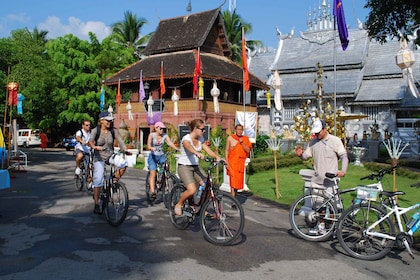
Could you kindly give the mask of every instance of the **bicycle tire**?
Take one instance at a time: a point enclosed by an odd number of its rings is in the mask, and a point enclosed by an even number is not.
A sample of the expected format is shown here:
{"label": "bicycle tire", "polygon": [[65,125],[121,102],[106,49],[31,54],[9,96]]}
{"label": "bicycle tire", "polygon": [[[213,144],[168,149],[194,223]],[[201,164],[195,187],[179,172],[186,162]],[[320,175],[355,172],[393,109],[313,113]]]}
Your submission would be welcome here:
{"label": "bicycle tire", "polygon": [[109,191],[109,196],[107,205],[105,209],[106,217],[109,224],[115,227],[119,226],[125,219],[127,215],[128,211],[129,203],[128,192],[125,185],[121,181],[114,183],[111,187]]}
{"label": "bicycle tire", "polygon": [[[338,224],[337,231],[337,237],[340,244],[346,253],[355,258],[365,260],[377,260],[386,256],[390,252],[395,241],[378,237],[368,236],[365,232],[368,227],[374,222],[386,216],[387,212],[382,208],[375,205],[367,204],[355,204],[344,212]],[[374,228],[373,231],[395,236],[394,235],[395,230],[391,219],[388,217]]]}
{"label": "bicycle tire", "polygon": [[241,236],[244,228],[245,220],[244,211],[242,206],[235,197],[229,194],[221,192],[215,193],[214,200],[210,197],[204,204],[200,213],[200,225],[204,238],[209,242],[216,245],[230,245],[237,240],[239,236]]}
{"label": "bicycle tire", "polygon": [[175,215],[174,208],[177,203],[179,200],[182,194],[186,189],[184,185],[181,183],[177,183],[173,188],[169,196],[169,207],[168,209],[171,222],[174,226],[176,228],[181,230],[186,229],[193,220],[195,214],[191,212],[191,208],[188,200],[185,201],[182,207],[183,215],[179,216]]}
{"label": "bicycle tire", "polygon": [[170,192],[171,192],[175,184],[179,183],[179,179],[175,175],[170,172],[168,172],[167,174],[166,183],[165,181],[162,187],[162,196],[165,207],[168,208],[170,204],[169,201]]}
{"label": "bicycle tire", "polygon": [[80,175],[74,175],[74,185],[76,190],[78,191],[82,191],[84,184],[85,179],[84,178],[82,175],[83,174],[78,174]]}
{"label": "bicycle tire", "polygon": [[317,194],[308,194],[300,196],[296,199],[290,208],[289,213],[289,221],[292,228],[296,235],[305,240],[319,242],[329,240],[334,233],[337,223],[337,219],[339,215],[337,208],[333,200],[323,195]]}
{"label": "bicycle tire", "polygon": [[148,171],[146,177],[145,186],[146,196],[148,201],[151,202],[150,191],[150,171]]}

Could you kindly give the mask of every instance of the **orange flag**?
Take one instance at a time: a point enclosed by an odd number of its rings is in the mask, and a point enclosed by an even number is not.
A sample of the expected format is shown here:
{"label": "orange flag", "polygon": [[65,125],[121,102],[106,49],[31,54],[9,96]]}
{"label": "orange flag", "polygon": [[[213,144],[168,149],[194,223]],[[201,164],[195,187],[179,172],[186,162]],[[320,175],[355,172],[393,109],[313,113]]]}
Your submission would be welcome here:
{"label": "orange flag", "polygon": [[120,84],[120,80],[119,78],[118,85],[117,94],[116,98],[116,102],[118,106],[120,106],[121,100]]}
{"label": "orange flag", "polygon": [[161,98],[166,92],[164,81],[164,75],[163,64],[163,60],[161,63],[161,69],[160,80],[160,84]]}
{"label": "orange flag", "polygon": [[247,63],[247,54],[245,46],[245,40],[244,29],[242,29],[242,60],[243,74],[244,90],[245,92],[250,90],[250,84],[249,73]]}
{"label": "orange flag", "polygon": [[201,64],[200,51],[198,48],[198,50],[195,67],[194,71],[193,82],[193,95],[195,98],[198,90],[198,79],[201,73]]}

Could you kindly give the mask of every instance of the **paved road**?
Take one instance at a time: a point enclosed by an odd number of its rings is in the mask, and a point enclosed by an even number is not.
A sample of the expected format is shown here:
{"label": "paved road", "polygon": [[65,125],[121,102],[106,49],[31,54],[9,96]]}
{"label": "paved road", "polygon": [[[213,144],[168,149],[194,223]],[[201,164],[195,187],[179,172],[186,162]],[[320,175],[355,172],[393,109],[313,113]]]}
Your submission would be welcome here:
{"label": "paved road", "polygon": [[175,229],[170,222],[162,202],[151,207],[145,199],[144,186],[145,171],[130,169],[123,179],[129,191],[130,207],[126,221],[117,229],[108,225],[103,216],[93,215],[93,199],[85,193],[75,191],[72,180],[74,166],[72,152],[56,149],[44,152],[34,148],[28,150],[29,165],[24,172],[15,173],[15,178],[11,179],[12,189],[0,191],[0,279],[197,279],[416,279],[420,273],[420,253],[416,251],[416,259],[412,260],[406,252],[394,252],[381,261],[366,262],[350,258],[343,253],[337,241],[318,243],[306,242],[295,237],[288,222],[288,211],[276,205],[257,200],[249,195],[241,195],[240,200],[245,209],[246,223],[242,239],[233,246],[221,247],[212,245],[204,240],[197,224],[183,231]]}

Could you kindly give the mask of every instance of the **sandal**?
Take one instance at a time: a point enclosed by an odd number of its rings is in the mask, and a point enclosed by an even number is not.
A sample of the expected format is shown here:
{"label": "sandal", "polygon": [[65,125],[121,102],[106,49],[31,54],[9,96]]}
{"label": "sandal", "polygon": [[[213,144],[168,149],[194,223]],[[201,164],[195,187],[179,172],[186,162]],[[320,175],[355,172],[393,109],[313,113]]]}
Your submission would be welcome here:
{"label": "sandal", "polygon": [[150,200],[152,201],[156,201],[154,200],[158,197],[157,196],[155,192],[151,192],[153,193],[150,193]]}
{"label": "sandal", "polygon": [[174,208],[174,212],[176,216],[182,216],[182,208],[179,206],[175,206]]}

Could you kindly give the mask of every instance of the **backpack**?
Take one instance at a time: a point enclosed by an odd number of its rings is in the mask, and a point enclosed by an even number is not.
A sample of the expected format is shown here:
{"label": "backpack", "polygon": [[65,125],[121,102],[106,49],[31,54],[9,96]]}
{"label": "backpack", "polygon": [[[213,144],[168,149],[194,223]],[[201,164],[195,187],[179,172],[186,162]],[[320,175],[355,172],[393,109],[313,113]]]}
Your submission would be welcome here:
{"label": "backpack", "polygon": [[[101,132],[101,130],[99,126],[97,126],[97,132],[95,138],[95,144],[96,144],[98,139],[99,139]],[[112,136],[113,142],[115,138],[115,134],[113,126],[110,130]]]}

